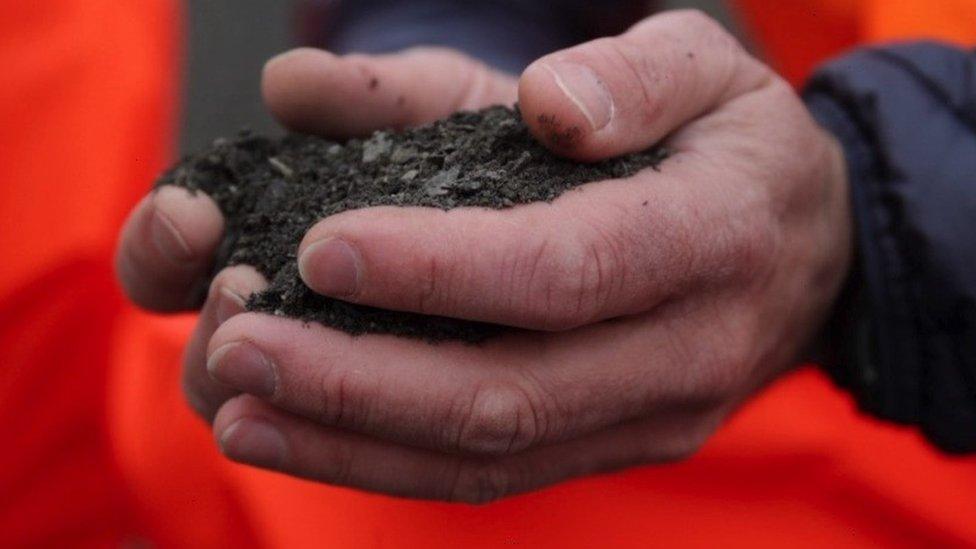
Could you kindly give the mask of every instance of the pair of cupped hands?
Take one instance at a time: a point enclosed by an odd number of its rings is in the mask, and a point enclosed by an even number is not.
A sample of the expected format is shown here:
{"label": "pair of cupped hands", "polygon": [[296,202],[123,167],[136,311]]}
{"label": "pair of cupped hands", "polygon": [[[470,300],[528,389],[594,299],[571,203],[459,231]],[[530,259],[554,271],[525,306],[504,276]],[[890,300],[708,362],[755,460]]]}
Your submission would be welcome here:
{"label": "pair of cupped hands", "polygon": [[[322,220],[307,232],[297,252],[301,277],[316,292],[359,304],[524,327],[477,345],[420,341],[383,335],[353,336],[315,324],[243,311],[247,297],[267,285],[261,274],[249,266],[228,267],[214,277],[183,361],[183,385],[189,404],[211,424],[219,448],[233,460],[331,484],[409,497],[480,502],[540,488],[572,477],[690,457],[743,401],[795,364],[822,327],[850,267],[851,223],[843,156],[834,139],[816,125],[791,87],[748,53],[715,22],[697,12],[670,12],[644,20],[619,37],[600,39],[543,57],[527,68],[518,81],[450,50],[424,48],[384,56],[343,56],[304,48],[271,59],[263,74],[263,92],[269,108],[289,129],[336,138],[366,135],[376,129],[424,124],[459,110],[516,102],[535,137],[559,154],[582,161],[595,161],[664,143],[673,154],[657,171],[648,169],[630,178],[593,183],[548,202],[502,210],[379,207],[346,212]],[[121,282],[133,302],[163,312],[191,309],[223,235],[223,216],[209,197],[166,186],[151,193],[134,209],[123,230],[116,262]]]}

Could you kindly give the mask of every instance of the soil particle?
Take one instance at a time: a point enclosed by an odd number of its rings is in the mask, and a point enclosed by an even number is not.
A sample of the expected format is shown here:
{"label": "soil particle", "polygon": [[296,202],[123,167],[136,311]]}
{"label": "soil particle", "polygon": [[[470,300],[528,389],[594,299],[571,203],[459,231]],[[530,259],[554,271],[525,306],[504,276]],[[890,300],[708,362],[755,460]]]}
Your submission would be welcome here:
{"label": "soil particle", "polygon": [[571,126],[565,129],[560,121],[551,115],[542,114],[538,116],[537,121],[542,129],[548,141],[557,148],[563,150],[570,150],[576,147],[583,137],[583,131],[577,126]]}
{"label": "soil particle", "polygon": [[208,193],[217,203],[226,217],[226,232],[215,261],[214,275],[227,265],[252,264],[270,280],[270,287],[248,300],[247,309],[319,323],[354,334],[384,333],[436,341],[451,339],[477,343],[505,328],[482,323],[378,309],[319,296],[304,286],[297,272],[296,250],[306,230],[320,219],[346,210],[383,205],[403,206],[504,208],[535,201],[550,201],[567,190],[592,181],[626,177],[648,167],[657,167],[668,155],[661,147],[596,164],[579,164],[555,156],[534,140],[516,111],[500,106],[481,111],[459,113],[433,124],[397,133],[380,130],[367,139],[354,139],[340,143],[312,136],[294,135],[274,140],[243,131],[234,139],[217,139],[210,148],[185,159],[162,176],[156,185],[175,185]]}

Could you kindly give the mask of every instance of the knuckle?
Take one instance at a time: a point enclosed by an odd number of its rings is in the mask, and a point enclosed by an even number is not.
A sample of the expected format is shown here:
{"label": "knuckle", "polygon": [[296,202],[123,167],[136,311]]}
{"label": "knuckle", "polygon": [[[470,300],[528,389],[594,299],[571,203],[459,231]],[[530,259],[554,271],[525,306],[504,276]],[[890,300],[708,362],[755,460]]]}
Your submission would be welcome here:
{"label": "knuckle", "polygon": [[624,284],[626,268],[624,246],[607,232],[589,225],[578,225],[569,237],[562,236],[557,240],[551,238],[534,253],[534,258],[526,263],[530,265],[527,288],[530,293],[523,302],[531,304],[532,324],[547,330],[564,330],[574,328],[598,320],[606,305]]}
{"label": "knuckle", "polygon": [[760,215],[752,215],[741,218],[735,230],[734,243],[731,248],[730,264],[735,266],[734,270],[748,280],[759,281],[765,281],[767,275],[774,263],[773,258],[777,255],[780,245],[775,221]]}
{"label": "knuckle", "polygon": [[695,456],[704,446],[714,429],[707,429],[699,427],[688,427],[683,434],[671,437],[666,441],[657,440],[652,447],[646,450],[647,456],[653,456],[646,460],[661,463],[671,463],[685,461]]}
{"label": "knuckle", "polygon": [[433,45],[419,45],[412,46],[402,51],[401,55],[409,57],[413,56],[420,57],[431,57],[443,62],[462,64],[466,63],[470,64],[477,63],[472,57],[458,50],[449,47]]}
{"label": "knuckle", "polygon": [[320,457],[326,458],[320,462],[329,464],[330,466],[327,479],[322,479],[330,483],[341,486],[352,486],[354,483],[354,473],[356,456],[349,444],[341,443],[327,445],[325,450],[329,455]]}
{"label": "knuckle", "polygon": [[[677,30],[676,38],[683,42],[690,39],[713,57],[727,56],[728,61],[740,59],[744,56],[751,58],[737,38],[720,22],[701,10],[693,9],[689,10],[683,10],[674,14],[675,19],[673,28]],[[677,55],[684,55],[684,52],[675,51]],[[736,62],[728,65],[735,66]]]}
{"label": "knuckle", "polygon": [[458,284],[462,275],[456,264],[449,264],[434,255],[427,259],[425,263],[418,266],[418,272],[421,273],[421,278],[415,286],[417,290],[415,306],[417,311],[423,314],[435,314],[441,311],[453,309],[456,294],[455,289],[463,284]]}
{"label": "knuckle", "polygon": [[363,404],[369,400],[363,396],[364,392],[352,375],[345,371],[338,371],[327,368],[322,368],[322,373],[318,385],[319,389],[317,398],[319,411],[319,421],[324,424],[339,427],[355,429],[363,426],[368,422],[367,407]]}
{"label": "knuckle", "polygon": [[493,502],[507,495],[510,489],[510,476],[507,469],[503,465],[493,462],[465,462],[461,464],[449,497],[453,501],[481,505]]}
{"label": "knuckle", "polygon": [[721,424],[722,413],[710,412],[706,413],[692,413],[671,421],[666,425],[657,427],[642,437],[637,447],[636,455],[630,457],[628,465],[644,465],[650,463],[662,464],[684,461],[694,457],[705,445]]}
{"label": "knuckle", "polygon": [[487,101],[491,90],[492,74],[488,66],[479,60],[463,52],[451,48],[435,46],[417,46],[404,51],[408,56],[419,57],[427,57],[431,62],[441,66],[456,76],[455,82],[459,83],[456,87],[447,104],[453,106],[452,110],[480,108]]}
{"label": "knuckle", "polygon": [[569,286],[563,290],[567,293],[566,298],[575,297],[575,300],[566,302],[573,305],[572,315],[581,325],[597,320],[605,305],[624,284],[627,264],[625,257],[625,245],[609,232],[594,225],[582,225],[572,247],[576,249],[563,257],[569,262],[565,266],[567,274],[574,275],[565,279]]}
{"label": "knuckle", "polygon": [[691,402],[698,405],[693,408],[704,411],[710,411],[726,405],[737,397],[742,388],[743,379],[747,377],[745,373],[750,366],[752,350],[746,327],[732,328],[724,337],[715,340],[711,345],[705,344],[701,352],[704,357],[689,395]]}
{"label": "knuckle", "polygon": [[463,453],[493,456],[510,454],[523,450],[536,442],[539,434],[545,430],[539,425],[543,417],[528,394],[514,383],[503,384],[495,383],[478,388],[472,398],[470,406],[461,419],[456,437],[456,449]]}
{"label": "knuckle", "polygon": [[477,108],[483,105],[485,101],[490,88],[490,76],[486,65],[464,53],[447,48],[441,48],[428,51],[439,58],[439,63],[450,68],[451,72],[457,76],[456,82],[462,83],[457,88],[449,104],[453,106],[453,110],[470,109]]}
{"label": "knuckle", "polygon": [[[654,57],[648,55],[646,45],[634,40],[621,40],[605,39],[605,51],[608,58],[609,65],[619,67],[619,73],[629,80],[629,88],[642,91],[642,99],[640,103],[640,115],[645,123],[650,123],[658,119],[666,106],[666,102],[653,99],[657,97],[666,97],[671,95],[675,80],[665,73],[665,69],[658,63],[654,63]],[[650,90],[656,91],[653,95]]]}
{"label": "knuckle", "polygon": [[687,31],[689,35],[696,36],[707,36],[737,43],[725,27],[717,20],[705,12],[699,9],[686,9],[674,14],[681,22],[681,27]]}
{"label": "knuckle", "polygon": [[214,277],[210,283],[207,295],[207,300],[211,301],[216,299],[222,289],[226,288],[236,293],[240,293],[239,287],[240,285],[235,278],[233,268],[225,268]]}
{"label": "knuckle", "polygon": [[739,383],[739,373],[742,369],[738,360],[716,360],[710,367],[706,368],[705,372],[699,375],[694,387],[686,398],[688,407],[701,410],[710,410],[721,406],[733,398],[737,391]]}
{"label": "knuckle", "polygon": [[734,399],[740,387],[743,367],[748,357],[735,333],[728,332],[724,319],[720,316],[713,322],[711,331],[706,335],[697,334],[693,337],[675,337],[670,340],[667,351],[670,363],[683,366],[673,370],[676,376],[669,385],[652,390],[648,396],[648,401],[658,405],[662,402],[680,403],[680,408],[690,413],[708,413],[727,404]]}

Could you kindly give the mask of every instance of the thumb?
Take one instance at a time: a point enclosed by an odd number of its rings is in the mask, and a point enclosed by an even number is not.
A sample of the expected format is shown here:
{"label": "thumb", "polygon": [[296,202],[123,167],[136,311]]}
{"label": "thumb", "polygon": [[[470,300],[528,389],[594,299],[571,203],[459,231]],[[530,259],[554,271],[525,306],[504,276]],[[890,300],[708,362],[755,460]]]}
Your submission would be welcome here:
{"label": "thumb", "polygon": [[525,70],[519,84],[519,103],[524,117],[536,137],[555,152],[580,160],[592,161],[646,149],[680,127],[741,95],[759,88],[771,80],[773,72],[745,52],[738,42],[715,21],[698,11],[673,11],[646,19],[618,37],[599,39],[542,57]]}

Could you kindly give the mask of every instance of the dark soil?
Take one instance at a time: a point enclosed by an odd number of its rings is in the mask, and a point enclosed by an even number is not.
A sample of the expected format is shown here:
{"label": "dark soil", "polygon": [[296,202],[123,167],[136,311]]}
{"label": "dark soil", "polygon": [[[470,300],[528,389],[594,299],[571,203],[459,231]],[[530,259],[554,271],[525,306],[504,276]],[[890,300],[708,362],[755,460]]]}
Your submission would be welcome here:
{"label": "dark soil", "polygon": [[271,281],[269,288],[249,300],[248,309],[321,323],[354,334],[373,332],[433,340],[456,339],[477,343],[502,328],[475,322],[376,309],[319,296],[304,286],[297,272],[296,250],[306,230],[319,219],[347,210],[379,205],[506,208],[523,203],[552,200],[564,191],[588,182],[629,176],[647,167],[655,167],[668,155],[662,147],[597,164],[579,164],[556,157],[533,139],[516,111],[498,106],[479,112],[459,113],[434,124],[398,133],[381,131],[364,140],[356,139],[341,143],[297,134],[274,140],[244,132],[235,139],[217,139],[211,148],[184,160],[162,176],[156,185],[172,184],[208,193],[217,203],[226,217],[226,237],[216,258],[214,273],[231,264],[252,264]]}

